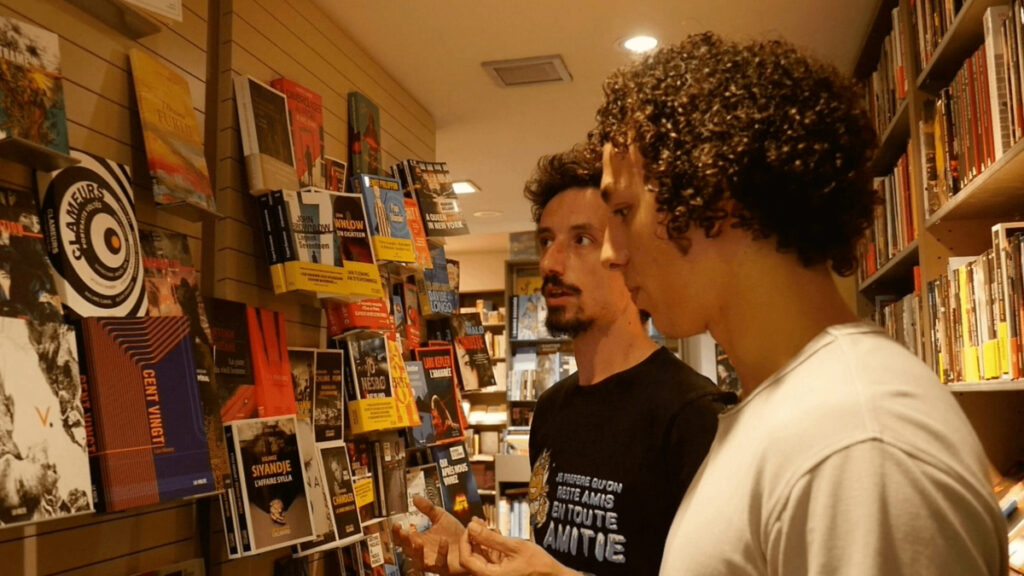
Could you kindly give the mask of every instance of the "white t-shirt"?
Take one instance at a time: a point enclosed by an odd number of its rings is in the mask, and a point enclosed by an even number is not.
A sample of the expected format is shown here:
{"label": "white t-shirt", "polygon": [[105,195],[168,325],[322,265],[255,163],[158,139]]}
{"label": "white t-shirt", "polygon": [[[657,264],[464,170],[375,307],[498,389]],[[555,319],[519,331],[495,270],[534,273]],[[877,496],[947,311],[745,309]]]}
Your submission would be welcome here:
{"label": "white t-shirt", "polygon": [[708,456],[680,506],[668,535],[660,574],[693,576],[716,575],[985,575],[1007,575],[1007,531],[988,480],[986,456],[972,428],[956,402],[927,367],[873,325],[857,323],[830,327],[810,342],[788,365],[767,380],[739,405],[720,416],[718,433]]}

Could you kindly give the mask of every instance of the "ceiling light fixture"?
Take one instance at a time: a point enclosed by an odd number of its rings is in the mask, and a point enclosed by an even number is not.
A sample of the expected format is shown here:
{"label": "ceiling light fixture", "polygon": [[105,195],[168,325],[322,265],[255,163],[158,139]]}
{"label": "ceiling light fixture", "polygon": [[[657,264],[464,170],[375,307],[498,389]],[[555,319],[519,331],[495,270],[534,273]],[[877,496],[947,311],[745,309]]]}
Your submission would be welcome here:
{"label": "ceiling light fixture", "polygon": [[466,180],[462,181],[456,181],[452,183],[455,194],[469,194],[479,192],[480,188],[475,183],[470,180]]}
{"label": "ceiling light fixture", "polygon": [[629,51],[638,54],[647,52],[655,48],[658,44],[658,40],[651,36],[639,35],[627,39],[623,41],[622,46]]}
{"label": "ceiling light fixture", "polygon": [[504,214],[500,211],[490,210],[484,210],[482,211],[473,212],[472,215],[479,218],[491,218],[501,216]]}

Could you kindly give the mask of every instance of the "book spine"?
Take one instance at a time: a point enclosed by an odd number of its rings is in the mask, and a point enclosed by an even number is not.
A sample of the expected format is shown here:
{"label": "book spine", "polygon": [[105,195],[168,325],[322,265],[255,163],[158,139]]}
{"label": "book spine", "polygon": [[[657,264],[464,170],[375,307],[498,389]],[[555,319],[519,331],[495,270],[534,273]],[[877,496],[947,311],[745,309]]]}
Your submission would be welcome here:
{"label": "book spine", "polygon": [[226,540],[227,552],[229,558],[236,558],[240,556],[238,547],[237,530],[234,514],[231,507],[230,492],[230,488],[219,493],[219,500],[225,536]]}
{"label": "book spine", "polygon": [[232,493],[234,509],[234,516],[238,524],[238,537],[240,541],[241,554],[251,553],[252,549],[245,503],[242,494],[242,480],[238,452],[234,435],[234,428],[231,424],[224,427],[226,443],[229,451],[229,463],[231,468],[232,482]]}
{"label": "book spine", "polygon": [[275,208],[271,194],[265,194],[259,197],[261,225],[263,229],[267,261],[268,265],[280,264],[283,261],[281,257],[280,240],[281,231],[278,225],[275,212]]}
{"label": "book spine", "polygon": [[274,208],[273,212],[276,218],[275,225],[279,231],[277,234],[279,245],[281,262],[291,261],[296,259],[292,231],[289,223],[286,203],[282,190],[276,190],[269,193],[272,195],[271,202]]}

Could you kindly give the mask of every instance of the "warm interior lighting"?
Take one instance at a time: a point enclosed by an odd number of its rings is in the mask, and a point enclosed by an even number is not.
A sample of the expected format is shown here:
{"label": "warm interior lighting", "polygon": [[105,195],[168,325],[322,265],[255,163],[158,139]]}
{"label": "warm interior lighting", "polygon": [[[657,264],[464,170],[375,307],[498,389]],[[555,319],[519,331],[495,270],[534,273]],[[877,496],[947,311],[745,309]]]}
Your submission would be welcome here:
{"label": "warm interior lighting", "polygon": [[462,181],[457,181],[453,182],[453,189],[456,194],[466,194],[475,193],[480,191],[479,187],[475,185],[476,184],[469,180]]}
{"label": "warm interior lighting", "polygon": [[642,53],[647,52],[655,48],[658,44],[658,40],[654,37],[641,35],[632,37],[623,42],[623,47],[634,53]]}

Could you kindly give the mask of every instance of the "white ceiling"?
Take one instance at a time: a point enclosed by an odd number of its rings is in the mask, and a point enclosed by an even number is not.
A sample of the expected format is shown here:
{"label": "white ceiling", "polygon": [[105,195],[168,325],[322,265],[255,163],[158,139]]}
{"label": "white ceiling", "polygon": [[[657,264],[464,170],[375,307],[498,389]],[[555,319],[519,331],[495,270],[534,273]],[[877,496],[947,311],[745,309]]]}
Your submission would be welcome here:
{"label": "white ceiling", "polygon": [[[689,33],[711,30],[733,39],[784,38],[848,72],[852,71],[878,0],[313,0],[357,43],[433,115],[436,126],[436,157],[448,164],[454,179],[472,179],[483,192],[459,197],[473,235],[449,241],[449,252],[500,249],[506,245],[505,232],[533,229],[528,203],[522,198],[522,187],[540,155],[561,151],[584,138],[600,102],[602,81],[611,70],[628,62],[630,57],[617,45],[623,38],[641,33],[658,37],[663,44],[680,40]],[[572,83],[500,89],[481,66],[481,62],[560,53],[573,77]],[[472,213],[486,210],[503,212],[501,217],[479,218]]]}

